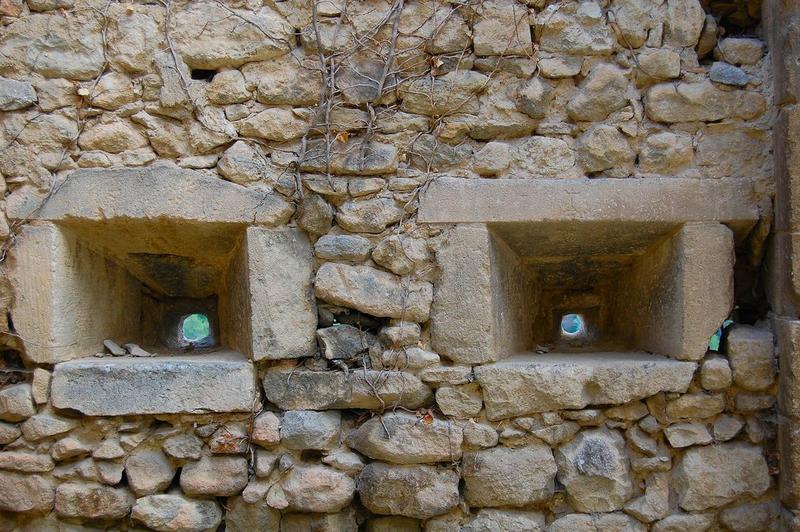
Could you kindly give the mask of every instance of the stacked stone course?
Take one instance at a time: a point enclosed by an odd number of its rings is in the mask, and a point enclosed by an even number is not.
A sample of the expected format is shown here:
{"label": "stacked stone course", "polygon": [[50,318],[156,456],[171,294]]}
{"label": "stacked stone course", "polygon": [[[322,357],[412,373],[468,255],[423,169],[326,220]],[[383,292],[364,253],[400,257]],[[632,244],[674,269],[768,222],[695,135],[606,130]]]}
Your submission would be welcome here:
{"label": "stacked stone course", "polygon": [[[771,322],[758,279],[766,248],[775,262],[772,222],[791,240],[791,220],[771,207],[779,171],[784,110],[773,98],[795,71],[781,72],[764,27],[754,36],[723,36],[722,21],[695,0],[525,1],[166,0],[124,3],[104,0],[0,0],[0,94],[3,266],[0,301],[8,317],[0,326],[10,378],[0,382],[0,531],[56,530],[411,531],[798,530],[792,453],[775,451],[780,407],[794,422],[794,393],[781,392],[794,378],[795,311],[778,301],[792,290],[770,288]],[[216,312],[219,346],[210,352],[143,345],[154,357],[104,355],[103,340],[138,341],[170,314],[169,298],[189,298]],[[551,346],[533,322],[563,298],[582,308],[598,308],[598,323],[613,323],[612,346]],[[719,351],[706,351],[706,340],[734,313]],[[574,284],[584,275],[605,288],[594,292]],[[794,450],[796,436],[781,441]]]}

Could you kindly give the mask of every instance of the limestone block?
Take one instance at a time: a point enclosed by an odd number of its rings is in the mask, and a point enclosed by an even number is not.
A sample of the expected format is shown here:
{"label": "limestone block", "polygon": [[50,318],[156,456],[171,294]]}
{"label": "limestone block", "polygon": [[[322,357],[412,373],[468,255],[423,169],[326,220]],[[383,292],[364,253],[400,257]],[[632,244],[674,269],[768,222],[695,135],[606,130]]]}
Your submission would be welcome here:
{"label": "limestone block", "polygon": [[54,463],[50,456],[45,454],[43,455],[27,452],[5,451],[0,453],[0,469],[25,473],[44,473],[53,470]]}
{"label": "limestone block", "polygon": [[457,363],[480,363],[497,360],[514,352],[526,349],[530,343],[532,331],[521,325],[532,315],[536,299],[532,274],[502,241],[494,237],[487,227],[458,226],[448,233],[447,242],[437,252],[436,256],[441,272],[436,284],[432,313],[432,347],[440,354]]}
{"label": "limestone block", "polygon": [[283,515],[280,521],[281,528],[281,532],[305,532],[311,530],[322,532],[356,532],[360,529],[352,511],[345,511],[333,514],[314,514],[292,513]]}
{"label": "limestone block", "polygon": [[280,431],[280,437],[283,444],[290,449],[306,449],[329,450],[339,446],[341,426],[341,414],[337,412],[289,411],[284,414]]}
{"label": "limestone block", "polygon": [[348,373],[338,372],[319,372],[303,370],[273,370],[266,373],[263,379],[263,385],[268,400],[283,410],[315,410],[359,408],[368,409],[379,409],[386,405],[397,405],[412,409],[416,409],[432,400],[432,391],[415,376],[406,372],[369,370]]}
{"label": "limestone block", "polygon": [[60,517],[71,518],[106,519],[122,519],[130,512],[135,500],[133,495],[126,488],[115,488],[94,483],[84,483],[70,482],[61,484],[56,488],[55,499],[55,511]]}
{"label": "limestone block", "polygon": [[46,411],[35,415],[26,420],[21,426],[22,432],[26,440],[33,442],[45,438],[62,434],[71,430],[79,425],[79,421],[61,416],[48,411]]}
{"label": "limestone block", "polygon": [[15,512],[28,512],[45,513],[50,511],[53,507],[55,496],[55,491],[52,481],[43,476],[23,474],[11,472],[3,472],[0,476],[0,510]]}
{"label": "limestone block", "polygon": [[759,39],[755,38],[737,37],[727,37],[719,42],[717,47],[714,50],[714,57],[732,64],[739,65],[756,65],[764,54],[765,47],[765,43]]}
{"label": "limestone block", "polygon": [[462,476],[465,483],[464,495],[466,502],[472,506],[481,507],[510,506],[524,506],[546,500],[552,496],[554,487],[554,478],[557,471],[555,459],[549,447],[542,444],[534,444],[516,449],[501,447],[486,450],[466,452],[464,456]]}
{"label": "limestone block", "polygon": [[552,52],[560,52],[573,55],[610,55],[613,49],[615,39],[606,21],[599,3],[590,0],[590,2],[572,3],[562,6],[550,5],[536,17],[536,33],[542,50]]}
{"label": "limestone block", "polygon": [[350,200],[339,206],[336,218],[338,224],[344,229],[351,232],[374,233],[381,233],[389,226],[400,221],[403,215],[403,211],[392,198],[379,198],[360,200]]}
{"label": "limestone block", "polygon": [[673,514],[655,523],[651,529],[655,532],[705,532],[712,525],[714,518],[714,514],[701,514],[696,513],[692,514]]}
{"label": "limestone block", "polygon": [[52,373],[44,368],[35,368],[33,372],[32,387],[32,395],[35,403],[39,405],[47,403],[49,398],[50,384]]}
{"label": "limestone block", "polygon": [[346,143],[336,143],[330,150],[330,160],[328,156],[328,152],[324,139],[320,141],[313,140],[309,142],[305,157],[300,163],[300,170],[310,172],[328,172],[338,175],[377,175],[393,173],[397,170],[399,161],[397,148],[392,145],[372,141],[366,142],[360,139],[352,139]]}
{"label": "limestone block", "polygon": [[707,356],[703,362],[700,372],[701,385],[705,390],[716,391],[723,390],[731,385],[732,381],[732,372],[728,361],[724,356]]}
{"label": "limestone block", "polygon": [[339,262],[362,262],[369,258],[372,247],[371,241],[363,237],[355,235],[324,235],[317,240],[314,245],[314,251],[316,256],[322,259]]}
{"label": "limestone block", "polygon": [[145,359],[130,357],[80,359],[55,365],[52,385],[52,404],[57,408],[69,408],[91,416],[156,414],[161,413],[230,412],[250,412],[256,391],[253,365],[239,354],[222,352],[213,354],[185,356],[154,357]]}
{"label": "limestone block", "polygon": [[669,485],[670,479],[669,475],[665,473],[655,473],[647,478],[646,483],[645,494],[631,501],[625,505],[625,511],[640,520],[649,523],[667,516],[670,511],[669,497],[670,491]]}
{"label": "limestone block", "polygon": [[257,530],[279,530],[281,521],[281,513],[270,507],[264,502],[252,503],[248,503],[241,497],[232,497],[227,500],[227,510],[224,517],[226,529],[232,532],[245,532]]}
{"label": "limestone block", "polygon": [[619,432],[601,429],[580,432],[570,443],[559,448],[556,457],[558,465],[558,479],[565,487],[570,501],[577,510],[584,512],[606,512],[621,509],[633,492],[633,486],[630,474],[630,468],[624,439]]}
{"label": "limestone block", "polygon": [[627,305],[624,312],[625,320],[635,324],[634,337],[637,345],[651,352],[667,355],[682,360],[700,360],[706,354],[709,339],[728,316],[733,304],[733,281],[734,241],[732,232],[722,224],[685,224],[674,236],[655,245],[645,254],[636,259],[630,273],[625,280]]}
{"label": "limestone block", "polygon": [[459,386],[446,386],[438,388],[436,392],[436,402],[440,409],[444,415],[459,418],[472,418],[478,416],[482,408],[482,396],[480,388],[477,384],[473,383]]}
{"label": "limestone block", "polygon": [[744,325],[735,325],[728,332],[726,339],[726,350],[733,372],[733,380],[738,386],[751,391],[759,391],[768,388],[774,380],[776,371],[776,363],[773,342],[773,335],[771,331]]}
{"label": "limestone block", "polygon": [[268,448],[277,444],[280,440],[280,419],[272,412],[267,411],[260,414],[254,419],[250,436],[251,442],[261,446]]}
{"label": "limestone block", "polygon": [[676,46],[683,47],[693,47],[697,44],[701,34],[705,20],[705,12],[701,3],[697,0],[668,0],[667,5],[667,15],[666,22],[668,42]]}
{"label": "limestone block", "polygon": [[650,119],[658,122],[673,123],[703,121],[716,121],[728,118],[752,119],[762,114],[766,108],[766,102],[761,94],[755,92],[742,90],[726,91],[717,88],[709,81],[695,82],[663,83],[655,85],[646,91],[644,100],[645,112]]}
{"label": "limestone block", "polygon": [[735,532],[747,532],[753,530],[774,530],[779,529],[777,523],[779,508],[777,504],[767,502],[765,503],[743,504],[729,508],[724,509],[720,514],[720,522],[729,529]]}
{"label": "limestone block", "polygon": [[800,423],[794,418],[789,418],[779,425],[778,442],[778,451],[781,457],[781,466],[778,484],[781,501],[790,508],[797,508],[800,504],[800,478],[797,473],[800,469]]}
{"label": "limestone block", "polygon": [[183,467],[180,477],[180,485],[183,492],[191,496],[232,496],[241,493],[247,484],[248,478],[248,466],[247,461],[244,457],[236,456],[205,456],[198,461],[189,463]]}
{"label": "limestone block", "polygon": [[138,499],[132,509],[131,518],[154,530],[161,532],[178,532],[184,530],[215,530],[221,522],[223,514],[219,504],[214,500],[199,500],[176,494],[164,494],[144,497]]}
{"label": "limestone block", "polygon": [[405,516],[421,519],[426,519],[443,514],[456,507],[459,501],[458,476],[453,470],[423,465],[390,465],[379,462],[369,463],[358,476],[358,491],[362,504],[373,513]]}
{"label": "limestone block", "polygon": [[661,391],[685,392],[691,381],[696,367],[694,363],[677,361],[658,356],[634,353],[571,353],[523,356],[475,368],[476,377],[482,388],[487,416],[491,421],[541,412],[554,411],[565,409],[581,409],[592,404],[620,404],[651,396]]}
{"label": "limestone block", "polygon": [[433,116],[438,116],[458,111],[460,113],[476,113],[478,109],[477,100],[473,95],[483,89],[488,81],[488,77],[481,73],[469,70],[459,70],[434,78],[421,78],[400,86],[399,93],[403,100],[401,108],[405,112]]}
{"label": "limestone block", "polygon": [[81,243],[73,233],[59,229],[50,224],[25,226],[20,233],[15,248],[9,274],[16,297],[11,311],[15,327],[26,346],[25,355],[37,363],[55,363],[93,354],[101,350],[103,340],[110,337],[129,338],[138,328],[140,297],[139,283],[127,272]]}
{"label": "limestone block", "polygon": [[491,0],[481,4],[478,10],[478,18],[474,25],[473,32],[474,48],[476,56],[519,55],[531,55],[533,52],[530,27],[527,10],[513,0]]}
{"label": "limestone block", "polygon": [[404,279],[389,273],[367,266],[353,266],[331,263],[324,263],[317,272],[315,286],[316,297],[326,302],[355,309],[374,316],[404,319],[416,322],[423,322],[429,319],[432,294],[432,285],[427,282]]}
{"label": "limestone block", "polygon": [[276,12],[266,6],[255,13],[242,10],[229,10],[218,4],[209,1],[193,3],[183,9],[177,10],[171,22],[170,35],[177,51],[191,68],[215,69],[228,66],[237,66],[250,61],[266,60],[286,54],[294,47],[295,40],[292,26]]}
{"label": "limestone block", "polygon": [[602,63],[594,67],[567,104],[567,112],[570,118],[576,121],[602,121],[612,112],[619,110],[627,104],[626,92],[628,81],[623,71],[617,67]]}
{"label": "limestone block", "polygon": [[220,310],[223,343],[251,356],[255,361],[305,357],[312,355],[316,350],[315,333],[317,325],[316,306],[311,286],[313,261],[310,243],[303,232],[294,228],[273,229],[249,227],[243,243],[226,274],[227,298],[221,299]]}
{"label": "limestone block", "polygon": [[297,466],[292,469],[281,482],[281,487],[286,497],[288,504],[288,509],[302,512],[333,513],[340,511],[351,503],[355,492],[355,482],[347,474],[330,467],[318,465],[310,466]]}
{"label": "limestone block", "polygon": [[447,420],[435,419],[429,423],[413,414],[401,412],[394,412],[371,418],[348,435],[347,442],[351,448],[373,459],[400,464],[410,464],[457,461],[461,456],[462,428]]}
{"label": "limestone block", "polygon": [[480,509],[474,519],[461,528],[461,532],[486,532],[490,531],[503,532],[527,531],[528,532],[540,532],[545,530],[545,516],[542,512],[512,510]]}
{"label": "limestone block", "polygon": [[696,447],[688,450],[676,466],[673,477],[673,484],[678,496],[678,502],[684,510],[695,511],[722,506],[744,495],[757,497],[763,494],[770,486],[768,467],[760,448],[744,443],[725,443],[716,446]]}
{"label": "limestone block", "polygon": [[175,475],[176,469],[169,459],[159,448],[147,448],[142,446],[134,450],[125,461],[125,472],[130,486],[134,493],[138,497],[155,494],[164,490],[170,485]]}
{"label": "limestone block", "polygon": [[30,384],[24,383],[8,386],[0,390],[0,420],[13,422],[22,421],[32,416],[36,413],[36,408],[33,401],[32,392]]}
{"label": "limestone block", "polygon": [[28,82],[0,77],[0,110],[5,111],[10,111],[22,109],[30,106],[37,101],[37,97],[32,85]]}
{"label": "limestone block", "polygon": [[665,428],[664,432],[670,444],[673,448],[678,448],[687,447],[695,445],[704,445],[712,442],[713,439],[705,424],[697,423],[679,423]]}
{"label": "limestone block", "polygon": [[[611,530],[627,532],[645,532],[648,528],[634,518],[619,512],[611,512],[613,513],[590,514],[567,514],[552,522],[547,529],[550,532],[585,532],[605,530]],[[681,532],[686,532],[686,531],[680,528]]]}
{"label": "limestone block", "polygon": [[253,62],[245,64],[241,69],[245,78],[247,88],[257,90],[256,99],[260,102],[270,105],[284,105],[309,106],[318,104],[322,87],[322,77],[320,76],[318,59],[314,57],[292,54],[262,62]]}

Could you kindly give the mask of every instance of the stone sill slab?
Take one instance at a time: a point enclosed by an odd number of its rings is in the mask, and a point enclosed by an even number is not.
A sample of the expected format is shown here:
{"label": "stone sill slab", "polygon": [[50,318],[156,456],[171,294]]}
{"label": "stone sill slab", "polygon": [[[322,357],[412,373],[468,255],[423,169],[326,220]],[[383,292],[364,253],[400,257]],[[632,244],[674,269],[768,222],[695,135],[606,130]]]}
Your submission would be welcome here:
{"label": "stone sill slab", "polygon": [[219,351],[206,354],[171,356],[158,356],[150,358],[121,357],[107,358],[83,358],[55,365],[51,389],[52,403],[56,408],[77,410],[85,415],[96,416],[159,414],[194,414],[222,412],[246,412],[251,410],[256,392],[256,379],[254,366],[243,354],[230,351]]}
{"label": "stone sill slab", "polygon": [[621,404],[640,399],[662,392],[686,392],[696,368],[696,364],[641,352],[604,352],[600,353],[552,353],[545,355],[525,354],[475,368],[476,377],[482,387],[487,416],[492,421],[535,413],[571,409],[581,409],[591,405]]}
{"label": "stone sill slab", "polygon": [[464,179],[443,177],[433,181],[421,197],[418,220],[423,223],[492,223],[521,222],[529,223],[581,221],[592,222],[604,221],[662,223],[673,223],[716,221],[728,224],[736,230],[748,228],[759,219],[752,180],[745,178],[706,179],[674,178],[628,179],[533,179],[529,180],[507,179]]}

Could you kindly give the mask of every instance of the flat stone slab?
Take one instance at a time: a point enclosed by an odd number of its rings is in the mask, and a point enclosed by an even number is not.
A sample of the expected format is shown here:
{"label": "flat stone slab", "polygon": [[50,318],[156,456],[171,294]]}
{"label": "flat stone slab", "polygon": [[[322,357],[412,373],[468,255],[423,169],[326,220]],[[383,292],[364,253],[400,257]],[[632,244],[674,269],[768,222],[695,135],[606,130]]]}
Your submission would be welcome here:
{"label": "flat stone slab", "polygon": [[44,196],[29,187],[19,188],[7,202],[7,216],[12,219],[34,219],[56,221],[107,221],[116,219],[131,220],[174,220],[204,223],[223,223],[276,225],[287,222],[294,209],[278,196],[252,190],[224,180],[195,171],[166,166],[155,166],[146,168],[98,169],[78,170],[69,175],[64,183],[39,211]]}
{"label": "flat stone slab", "polygon": [[744,178],[709,179],[673,178],[631,179],[557,179],[507,180],[440,178],[433,181],[421,197],[418,221],[425,223],[556,222],[575,221],[599,222],[604,221],[661,223],[680,223],[692,221],[716,221],[728,224],[735,228],[748,227],[757,221],[758,214],[752,180]]}
{"label": "flat stone slab", "polygon": [[545,355],[524,355],[475,368],[476,377],[482,388],[487,417],[492,421],[535,413],[568,409],[581,409],[590,405],[620,404],[644,398],[660,392],[686,392],[697,364],[644,353],[552,353]]}
{"label": "flat stone slab", "polygon": [[90,416],[100,416],[226,412],[242,412],[251,410],[256,389],[256,377],[253,365],[242,354],[226,351],[205,354],[140,358],[132,357],[86,358],[55,364],[51,387],[52,404],[57,408],[69,408]]}

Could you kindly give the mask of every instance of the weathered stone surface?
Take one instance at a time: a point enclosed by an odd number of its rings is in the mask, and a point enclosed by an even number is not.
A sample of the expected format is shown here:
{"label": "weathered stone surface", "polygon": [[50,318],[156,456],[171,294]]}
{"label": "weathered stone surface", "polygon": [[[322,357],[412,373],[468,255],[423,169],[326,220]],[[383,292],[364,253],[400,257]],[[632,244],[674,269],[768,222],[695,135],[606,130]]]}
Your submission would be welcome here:
{"label": "weathered stone surface", "polygon": [[46,404],[49,400],[50,384],[52,374],[53,373],[43,368],[34,368],[33,377],[31,384],[34,402],[38,405]]}
{"label": "weathered stone surface", "polygon": [[420,532],[420,521],[415,519],[405,517],[393,516],[388,517],[381,517],[369,519],[365,524],[365,528],[366,532]]}
{"label": "weathered stone surface", "polygon": [[667,40],[673,45],[687,47],[693,47],[697,44],[701,34],[705,20],[705,12],[701,4],[698,0],[667,0],[667,16],[666,20]]}
{"label": "weathered stone surface", "polygon": [[250,439],[252,443],[268,448],[279,443],[280,439],[280,419],[272,412],[267,411],[260,414],[254,419]]}
{"label": "weathered stone surface", "polygon": [[248,468],[247,461],[244,457],[234,456],[205,456],[198,461],[189,463],[183,467],[180,477],[180,486],[184,493],[191,496],[231,496],[239,494],[247,485],[248,477]]}
{"label": "weathered stone surface", "polygon": [[347,374],[340,372],[288,371],[268,371],[262,380],[267,399],[283,410],[316,410],[362,408],[367,409],[378,409],[388,405],[397,405],[414,410],[429,402],[432,397],[431,390],[414,375],[398,371],[382,371],[372,370],[351,372]]}
{"label": "weathered stone surface", "polygon": [[630,146],[625,136],[615,127],[603,124],[599,124],[591,127],[578,139],[576,145],[578,162],[586,172],[591,173],[612,170],[611,174],[624,176],[631,172],[636,154]]}
{"label": "weathered stone surface", "polygon": [[308,129],[308,121],[289,109],[275,107],[266,109],[236,123],[237,129],[241,135],[275,141],[284,142],[302,137]]}
{"label": "weathered stone surface", "polygon": [[169,413],[190,413],[198,411],[234,412],[250,411],[255,391],[254,371],[251,363],[237,354],[199,355],[143,358],[125,357],[81,359],[56,365],[52,386],[52,402],[55,407],[75,409],[87,415],[115,415]]}
{"label": "weathered stone surface", "polygon": [[70,483],[59,484],[55,494],[55,511],[59,516],[69,518],[108,519],[122,519],[130,512],[135,500],[133,495],[126,488],[115,488],[93,483]]}
{"label": "weathered stone surface", "polygon": [[421,332],[421,328],[419,324],[401,320],[381,328],[378,334],[379,339],[386,345],[393,347],[399,347],[415,345],[419,342]]}
{"label": "weathered stone surface", "polygon": [[540,136],[532,136],[523,140],[512,149],[512,161],[523,170],[537,176],[552,177],[560,175],[574,167],[575,163],[575,156],[573,151],[565,141],[560,139]]}
{"label": "weathered stone surface", "polygon": [[756,38],[738,37],[728,37],[719,41],[718,45],[714,50],[714,57],[732,64],[741,65],[753,65],[757,63],[764,54],[765,46],[764,42]]}
{"label": "weathered stone surface", "polygon": [[704,445],[712,442],[713,439],[705,424],[697,423],[681,423],[665,428],[664,432],[671,446],[675,448],[680,448],[695,445]]}
{"label": "weathered stone surface", "polygon": [[399,161],[397,148],[393,145],[376,142],[366,142],[360,139],[352,139],[345,143],[337,142],[328,149],[324,139],[309,141],[305,157],[300,162],[300,170],[311,172],[329,173],[340,175],[377,175],[393,173],[397,170]]}
{"label": "weathered stone surface", "polygon": [[310,514],[292,513],[284,515],[281,520],[281,532],[305,532],[311,530],[322,532],[357,532],[359,528],[354,515],[352,511],[346,511],[334,514]]}
{"label": "weathered stone surface", "polygon": [[15,422],[24,420],[35,414],[36,410],[33,399],[31,385],[26,383],[6,387],[0,390],[0,420]]}
{"label": "weathered stone surface", "polygon": [[54,487],[51,480],[39,475],[31,475],[9,472],[3,472],[0,476],[0,510],[15,512],[23,512],[46,513],[52,509],[55,497]]}
{"label": "weathered stone surface", "polygon": [[129,485],[137,497],[154,494],[164,490],[170,485],[175,474],[176,470],[168,458],[160,449],[140,447],[131,453],[125,461],[125,470]]}
{"label": "weathered stone surface", "polygon": [[701,385],[705,390],[716,391],[723,390],[731,385],[732,381],[732,372],[727,358],[720,356],[709,356],[703,361],[700,372]]}
{"label": "weathered stone surface", "polygon": [[249,88],[257,89],[256,98],[259,102],[271,105],[315,105],[319,103],[320,93],[322,89],[322,78],[318,70],[319,66],[315,59],[311,61],[304,57],[296,57],[292,55],[287,55],[269,61],[248,63],[241,68]]}
{"label": "weathered stone surface", "polygon": [[429,422],[409,413],[398,412],[385,414],[381,417],[373,417],[348,435],[347,442],[350,447],[373,459],[400,464],[409,464],[457,461],[461,456],[462,429],[454,423],[438,419]]}
{"label": "weathered stone surface", "polygon": [[674,470],[673,486],[678,496],[678,502],[683,509],[690,511],[704,510],[728,504],[737,498],[746,495],[757,497],[764,493],[771,485],[766,461],[762,455],[761,449],[745,443],[725,443],[720,445],[694,448],[688,449]]}
{"label": "weathered stone surface", "polygon": [[637,57],[638,61],[636,75],[637,85],[642,86],[648,85],[656,82],[679,77],[681,72],[681,66],[680,55],[675,51],[668,49],[644,49]]}
{"label": "weathered stone surface", "polygon": [[536,17],[536,33],[542,50],[577,55],[608,55],[613,51],[614,39],[609,27],[605,22],[605,18],[599,3],[590,0],[590,2],[570,3],[562,6],[550,5]]}
{"label": "weathered stone surface", "polygon": [[713,432],[715,440],[720,441],[727,441],[735,437],[739,432],[743,426],[743,422],[733,416],[723,415],[714,420],[713,427]]}
{"label": "weathered stone surface", "polygon": [[527,10],[512,0],[491,0],[481,4],[478,10],[478,18],[474,25],[473,30],[474,51],[477,56],[518,55],[532,55],[531,33]]}
{"label": "weathered stone surface", "polygon": [[80,134],[78,141],[79,146],[85,150],[97,150],[115,154],[148,146],[148,140],[137,128],[127,121],[119,119],[101,119],[85,128]]}
{"label": "weathered stone surface", "polygon": [[0,469],[27,473],[46,472],[54,469],[54,463],[50,456],[45,454],[44,455],[26,452],[6,451],[0,453]]}
{"label": "weathered stone surface", "polygon": [[552,99],[553,85],[545,79],[537,76],[530,79],[521,89],[517,94],[516,103],[517,108],[532,118],[537,119],[544,118],[548,110],[548,106]]}
{"label": "weathered stone surface", "polygon": [[227,500],[227,510],[224,517],[226,529],[232,532],[247,532],[257,530],[279,530],[281,521],[281,513],[270,507],[263,501],[255,503],[249,503],[244,501],[242,497],[232,497]]}
{"label": "weathered stone surface", "polygon": [[[207,222],[275,225],[288,221],[292,211],[288,204],[274,195],[265,195],[195,171],[169,167],[150,167],[139,169],[88,169],[74,172],[34,217],[46,220],[62,220],[70,218],[88,221],[109,221],[115,219],[154,219],[179,220],[187,222]],[[8,211],[9,218],[24,218],[30,215],[42,198],[35,194],[29,194]]]}
{"label": "weathered stone surface", "polygon": [[556,457],[558,465],[558,479],[565,487],[570,501],[577,510],[587,512],[605,512],[621,509],[633,491],[630,469],[624,438],[617,432],[603,429],[580,432],[571,442],[559,448]]}
{"label": "weathered stone surface", "polygon": [[37,96],[31,84],[27,82],[0,77],[0,111],[10,111],[23,109],[32,105],[37,101]]}
{"label": "weathered stone surface", "polygon": [[625,511],[640,520],[649,523],[667,516],[670,511],[670,500],[669,502],[670,489],[669,485],[670,479],[669,475],[664,473],[654,473],[647,478],[646,483],[645,494],[631,501],[625,505]]}
{"label": "weathered stone surface", "polygon": [[315,255],[322,259],[333,261],[356,262],[362,262],[369,258],[372,247],[371,242],[363,237],[355,235],[324,235],[317,240],[314,246]]}
{"label": "weathered stone surface", "polygon": [[154,530],[161,532],[179,532],[187,530],[215,530],[222,520],[222,511],[218,503],[213,500],[198,500],[175,494],[166,494],[162,495],[153,495],[137,499],[132,511],[131,518]]}
{"label": "weathered stone surface", "polygon": [[266,60],[286,54],[294,45],[293,29],[282,17],[266,6],[255,13],[242,10],[233,10],[210,1],[194,3],[175,13],[170,30],[171,37],[176,49],[186,63],[192,68],[214,69],[227,66],[237,66],[250,61]]}
{"label": "weathered stone surface", "polygon": [[202,440],[193,434],[179,434],[166,439],[162,446],[163,451],[170,457],[179,460],[195,460],[200,458],[203,444]]}
{"label": "weathered stone surface", "polygon": [[0,422],[0,445],[5,445],[14,441],[21,436],[21,431],[19,427],[15,424],[7,423]]}
{"label": "weathered stone surface", "polygon": [[447,416],[452,416],[458,418],[469,418],[476,417],[480,412],[483,406],[481,390],[479,386],[475,383],[458,386],[448,386],[440,387],[436,392],[436,402],[443,414]]}
{"label": "weathered stone surface", "polygon": [[378,264],[398,275],[406,275],[411,273],[415,270],[423,270],[429,263],[430,255],[428,251],[427,243],[424,239],[403,235],[392,235],[378,243],[372,253],[373,260]]}
{"label": "weathered stone surface", "polygon": [[715,88],[710,81],[694,82],[664,83],[655,85],[646,91],[644,100],[645,112],[650,119],[660,122],[673,123],[700,121],[715,121],[727,118],[753,119],[763,113],[766,105],[764,98],[758,93],[740,90],[725,91]]}
{"label": "weathered stone surface", "polygon": [[423,77],[400,87],[400,95],[403,99],[401,109],[406,112],[425,115],[438,116],[457,111],[461,113],[475,113],[478,109],[477,100],[473,95],[483,89],[488,82],[489,78],[483,74],[473,71],[454,71],[439,77],[433,78]]}
{"label": "weathered stone surface", "polygon": [[532,532],[539,532],[545,530],[545,518],[543,513],[530,511],[511,510],[482,509],[478,511],[477,516],[460,529],[463,532],[517,532],[521,531]]}
{"label": "weathered stone surface", "polygon": [[744,504],[724,509],[720,514],[720,522],[729,529],[735,532],[747,532],[757,530],[772,530],[776,529],[779,509],[778,505],[773,503],[768,502],[766,503]]}
{"label": "weathered stone surface", "polygon": [[397,223],[403,217],[403,211],[392,198],[372,198],[364,200],[350,200],[339,207],[336,217],[338,224],[347,231],[369,233],[379,233],[385,230],[387,226]]}
{"label": "weathered stone surface", "polygon": [[358,491],[362,504],[373,513],[405,516],[421,519],[426,519],[443,514],[457,506],[459,501],[458,482],[458,475],[452,470],[421,465],[408,466],[389,465],[378,462],[369,463],[358,476]]}
{"label": "weathered stone surface", "polygon": [[653,532],[704,532],[711,526],[714,520],[713,514],[675,514],[669,516],[654,524],[652,528]]}
{"label": "weathered stone surface", "polygon": [[603,531],[636,532],[645,532],[648,528],[635,519],[622,513],[607,513],[605,514],[569,514],[561,517],[550,524],[547,528],[548,532],[590,532]]}
{"label": "weathered stone surface", "polygon": [[742,87],[746,86],[750,78],[742,69],[723,62],[714,62],[709,72],[709,77],[712,81],[732,86]]}
{"label": "weathered stone surface", "polygon": [[248,429],[244,423],[226,423],[217,428],[207,441],[208,447],[213,454],[238,454],[245,453],[248,448]]}
{"label": "weathered stone surface", "polygon": [[602,121],[612,112],[625,106],[627,102],[626,94],[627,80],[622,70],[609,64],[601,63],[593,68],[567,105],[567,112],[570,118],[576,121]]}
{"label": "weathered stone surface", "polygon": [[284,414],[280,431],[281,442],[290,449],[310,449],[325,450],[335,448],[339,446],[341,426],[341,414],[337,412],[289,411]]}
{"label": "weathered stone surface", "polygon": [[733,373],[733,381],[739,386],[747,390],[758,391],[768,388],[774,380],[776,363],[773,342],[773,335],[769,330],[761,329],[745,325],[735,325],[729,330],[726,340],[726,351]]}
{"label": "weathered stone surface", "polygon": [[330,263],[325,263],[317,271],[315,286],[316,297],[326,302],[352,308],[371,315],[381,317],[401,318],[417,322],[428,321],[433,293],[431,284],[427,282],[405,280],[392,274],[366,266],[352,266]]}
{"label": "weathered stone surface", "polygon": [[553,480],[557,471],[552,452],[546,445],[536,444],[516,449],[499,447],[487,450],[466,452],[464,456],[462,476],[465,482],[465,499],[469,505],[480,507],[507,506],[523,506],[548,499],[553,493],[554,485]]}
{"label": "weathered stone surface", "polygon": [[721,394],[707,394],[701,392],[685,394],[667,403],[666,408],[666,414],[672,419],[698,419],[709,418],[722,412],[725,408],[725,397]]}
{"label": "weathered stone surface", "polygon": [[288,509],[304,512],[331,513],[340,511],[352,501],[355,491],[355,483],[347,474],[330,467],[318,465],[312,466],[295,466],[281,483],[282,488],[288,502]]}
{"label": "weathered stone surface", "polygon": [[486,412],[489,419],[496,420],[539,412],[566,409],[580,409],[592,404],[619,404],[646,397],[662,391],[686,392],[696,367],[694,363],[681,362],[651,355],[635,354],[604,354],[592,353],[591,355],[575,354],[564,357],[550,354],[516,358],[475,368],[476,377],[483,389]]}
{"label": "weathered stone surface", "polygon": [[346,359],[350,359],[366,352],[372,344],[376,341],[374,335],[368,332],[346,324],[335,324],[333,326],[317,330],[317,339],[324,357],[330,360]]}
{"label": "weathered stone surface", "polygon": [[259,151],[257,147],[251,145],[244,141],[237,141],[229,148],[223,154],[218,163],[217,168],[220,174],[230,181],[239,184],[244,184],[264,179],[269,177],[268,171],[269,169],[267,160],[264,154]]}

